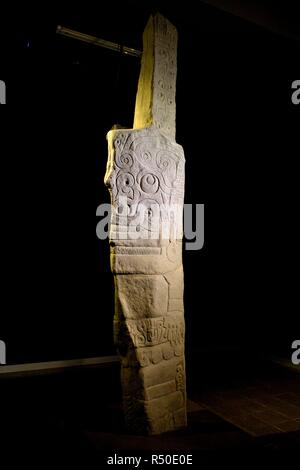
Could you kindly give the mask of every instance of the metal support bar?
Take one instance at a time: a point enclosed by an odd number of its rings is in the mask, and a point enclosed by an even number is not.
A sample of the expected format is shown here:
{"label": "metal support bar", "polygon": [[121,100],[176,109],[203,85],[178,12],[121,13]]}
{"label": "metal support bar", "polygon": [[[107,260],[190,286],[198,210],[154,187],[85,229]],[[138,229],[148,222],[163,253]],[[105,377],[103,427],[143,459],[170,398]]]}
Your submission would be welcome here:
{"label": "metal support bar", "polygon": [[131,48],[109,41],[98,38],[94,36],[89,35],[70,29],[64,27],[58,24],[56,31],[57,34],[91,44],[121,53],[132,56],[141,58],[142,52],[138,50]]}

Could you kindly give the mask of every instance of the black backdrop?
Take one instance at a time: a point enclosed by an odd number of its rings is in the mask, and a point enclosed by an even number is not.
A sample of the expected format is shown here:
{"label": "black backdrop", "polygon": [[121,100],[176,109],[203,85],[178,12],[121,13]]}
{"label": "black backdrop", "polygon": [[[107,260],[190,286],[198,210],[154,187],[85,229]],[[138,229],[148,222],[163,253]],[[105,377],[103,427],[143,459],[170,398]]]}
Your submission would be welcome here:
{"label": "black backdrop", "polygon": [[[113,301],[113,280],[109,271],[109,242],[96,239],[95,230],[98,219],[93,219],[97,205],[110,199],[103,182],[107,155],[105,134],[115,122],[131,128],[139,69],[139,60],[55,36],[55,25],[61,24],[141,49],[141,35],[152,7],[129,10],[124,6],[113,10],[107,5],[96,18],[88,10],[81,14],[67,10],[46,12],[39,22],[27,19],[22,25],[20,38],[14,51],[2,56],[1,78],[6,80],[8,101],[1,139],[3,143],[2,157],[3,265],[3,306],[1,310],[0,338],[6,340],[9,363],[114,354],[112,335]],[[299,258],[298,197],[299,109],[291,103],[291,82],[297,78],[296,59],[299,54],[299,44],[272,34],[238,19],[204,6],[188,13],[183,7],[172,8],[162,10],[177,26],[179,33],[177,105],[177,141],[184,146],[186,157],[186,203],[205,203],[205,246],[200,252],[184,252],[185,278],[185,299],[188,354],[193,355],[204,349],[239,347],[240,351],[289,352],[291,343],[297,337],[297,267]]]}

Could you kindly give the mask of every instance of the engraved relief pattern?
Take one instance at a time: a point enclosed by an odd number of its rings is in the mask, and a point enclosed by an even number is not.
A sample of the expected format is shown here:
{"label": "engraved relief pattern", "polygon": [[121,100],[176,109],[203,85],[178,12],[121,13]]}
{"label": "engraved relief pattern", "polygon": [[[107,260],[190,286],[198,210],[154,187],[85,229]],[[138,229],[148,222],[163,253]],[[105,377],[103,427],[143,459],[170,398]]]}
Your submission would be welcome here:
{"label": "engraved relief pattern", "polygon": [[[111,268],[115,278],[115,294],[114,340],[121,359],[121,377],[125,418],[129,430],[138,433],[157,434],[186,426],[185,358],[184,353],[185,327],[183,301],[182,234],[182,224],[184,193],[184,171],[185,159],[182,147],[175,142],[175,100],[177,33],[174,27],[163,17],[156,15],[148,24],[149,34],[153,34],[154,60],[152,103],[153,124],[148,128],[112,130],[108,133],[108,158],[105,182],[109,189],[113,208],[110,233],[111,251]],[[165,227],[169,228],[166,236]],[[176,206],[177,210],[169,210]]]}
{"label": "engraved relief pattern", "polygon": [[161,16],[156,17],[155,56],[154,89],[156,92],[153,98],[153,122],[162,132],[175,138],[175,104],[176,72],[177,50],[177,33],[175,28],[170,23],[166,24]]}
{"label": "engraved relief pattern", "polygon": [[[112,230],[111,239],[117,238],[117,232],[122,231],[122,224],[127,229],[129,223],[131,234],[141,231],[159,233],[165,222],[169,221],[181,235],[182,229],[182,212],[184,193],[184,169],[185,161],[182,147],[163,136],[153,127],[146,131],[111,131],[108,135],[110,154],[105,180],[111,191],[112,206],[116,209],[112,223]],[[169,218],[168,208],[173,205],[180,211],[171,222]],[[126,206],[123,204],[126,197]]]}

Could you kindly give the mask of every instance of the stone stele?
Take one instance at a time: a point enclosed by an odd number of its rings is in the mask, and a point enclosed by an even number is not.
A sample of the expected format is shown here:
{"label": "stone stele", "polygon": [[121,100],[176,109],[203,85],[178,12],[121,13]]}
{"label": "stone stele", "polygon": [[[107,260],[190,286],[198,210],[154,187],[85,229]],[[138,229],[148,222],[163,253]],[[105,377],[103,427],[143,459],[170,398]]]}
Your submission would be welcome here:
{"label": "stone stele", "polygon": [[111,267],[115,281],[115,306],[114,329],[115,343],[121,358],[121,379],[126,423],[129,431],[140,434],[159,434],[186,426],[186,391],[184,347],[185,331],[183,295],[182,238],[182,226],[184,195],[184,171],[185,159],[182,147],[175,142],[175,103],[177,60],[177,31],[169,21],[159,14],[150,17],[143,36],[144,47],[137,95],[133,129],[112,129],[107,136],[109,153],[105,183],[110,189],[112,210],[110,233],[111,255]]}

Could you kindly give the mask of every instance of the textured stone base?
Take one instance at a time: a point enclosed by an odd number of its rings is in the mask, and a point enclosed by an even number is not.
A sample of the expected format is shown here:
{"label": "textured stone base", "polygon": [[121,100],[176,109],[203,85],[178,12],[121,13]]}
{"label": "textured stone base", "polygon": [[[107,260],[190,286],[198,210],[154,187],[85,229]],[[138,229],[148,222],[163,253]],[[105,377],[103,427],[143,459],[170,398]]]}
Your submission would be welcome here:
{"label": "textured stone base", "polygon": [[150,18],[144,34],[144,49],[136,104],[134,129],[114,129],[107,134],[109,155],[105,180],[111,194],[112,208],[110,237],[111,245],[111,268],[115,278],[116,302],[114,324],[115,343],[122,359],[122,382],[125,417],[129,430],[135,433],[156,434],[174,430],[186,425],[186,399],[184,345],[185,326],[184,321],[182,252],[184,185],[184,173],[185,159],[182,147],[175,142],[175,103],[177,32],[173,25],[160,15]]}
{"label": "textured stone base", "polygon": [[185,367],[183,358],[174,358],[158,364],[153,364],[140,369],[136,368],[122,366],[122,378],[123,398],[126,423],[128,428],[131,432],[147,434],[158,434],[178,429],[187,425],[186,410],[185,373]]}

